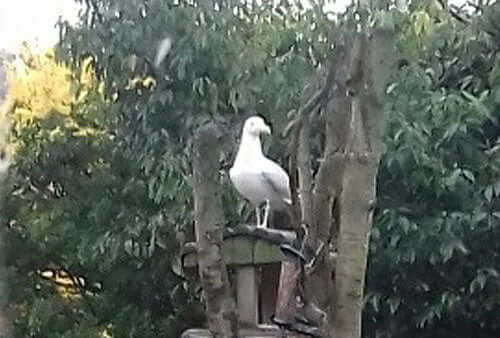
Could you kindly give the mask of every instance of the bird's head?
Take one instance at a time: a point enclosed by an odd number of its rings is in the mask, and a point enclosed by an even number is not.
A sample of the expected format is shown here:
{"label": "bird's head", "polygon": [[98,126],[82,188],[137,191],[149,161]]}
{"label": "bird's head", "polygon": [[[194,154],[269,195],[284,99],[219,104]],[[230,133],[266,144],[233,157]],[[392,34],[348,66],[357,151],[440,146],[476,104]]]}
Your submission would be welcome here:
{"label": "bird's head", "polygon": [[259,137],[261,133],[262,134],[266,134],[270,135],[271,134],[271,130],[270,126],[266,124],[263,118],[259,116],[252,116],[245,121],[243,128],[243,134],[246,134],[251,135],[255,137]]}

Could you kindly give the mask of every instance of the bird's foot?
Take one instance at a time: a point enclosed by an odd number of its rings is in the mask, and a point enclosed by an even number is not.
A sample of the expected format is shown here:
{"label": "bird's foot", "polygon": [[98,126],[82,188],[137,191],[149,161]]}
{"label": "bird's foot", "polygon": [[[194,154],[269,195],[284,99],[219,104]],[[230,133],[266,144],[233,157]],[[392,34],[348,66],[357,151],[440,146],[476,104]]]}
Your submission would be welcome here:
{"label": "bird's foot", "polygon": [[258,205],[255,209],[256,217],[256,223],[257,227],[261,227],[259,226],[263,223],[261,223],[260,212]]}

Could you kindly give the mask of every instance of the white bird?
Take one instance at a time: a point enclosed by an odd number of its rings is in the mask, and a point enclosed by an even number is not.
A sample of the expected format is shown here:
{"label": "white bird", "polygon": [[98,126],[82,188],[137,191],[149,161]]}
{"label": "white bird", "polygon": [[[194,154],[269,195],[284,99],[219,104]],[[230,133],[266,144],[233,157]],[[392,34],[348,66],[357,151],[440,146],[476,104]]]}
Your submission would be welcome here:
{"label": "white bird", "polygon": [[[233,165],[229,172],[230,178],[237,191],[245,198],[249,200],[255,208],[258,227],[267,227],[269,213],[270,209],[277,210],[283,209],[287,204],[291,204],[291,195],[289,185],[289,177],[285,170],[276,163],[264,156],[262,149],[260,138],[261,133],[271,135],[271,129],[260,116],[252,116],[246,120],[243,127],[241,139],[238,152]],[[259,207],[264,202],[266,202],[263,221],[261,222]]]}

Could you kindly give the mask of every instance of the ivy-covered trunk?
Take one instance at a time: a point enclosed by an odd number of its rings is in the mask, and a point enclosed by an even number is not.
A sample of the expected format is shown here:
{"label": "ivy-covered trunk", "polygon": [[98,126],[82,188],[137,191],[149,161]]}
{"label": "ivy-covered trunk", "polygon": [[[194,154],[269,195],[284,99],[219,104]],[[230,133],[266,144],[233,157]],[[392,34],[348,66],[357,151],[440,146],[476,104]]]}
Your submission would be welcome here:
{"label": "ivy-covered trunk", "polygon": [[193,159],[193,185],[195,208],[195,224],[199,273],[201,284],[203,289],[208,327],[214,338],[238,337],[238,317],[236,313],[235,301],[232,297],[228,274],[222,253],[223,241],[223,233],[225,221],[222,205],[219,177],[219,154],[220,134],[215,124],[209,124],[198,129],[195,139]]}

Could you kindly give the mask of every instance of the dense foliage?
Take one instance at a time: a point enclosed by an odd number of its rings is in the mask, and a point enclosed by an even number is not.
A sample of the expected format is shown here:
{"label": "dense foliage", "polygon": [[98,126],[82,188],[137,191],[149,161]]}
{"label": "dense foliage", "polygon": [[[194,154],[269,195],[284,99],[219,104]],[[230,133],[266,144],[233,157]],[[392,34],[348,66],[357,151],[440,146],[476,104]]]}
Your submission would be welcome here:
{"label": "dense foliage", "polygon": [[[194,302],[197,296],[196,287],[179,275],[177,255],[179,246],[192,231],[192,205],[189,175],[190,134],[198,123],[214,118],[226,118],[232,122],[253,111],[262,111],[270,106],[282,113],[273,119],[279,125],[285,123],[285,112],[298,105],[298,94],[304,85],[302,79],[313,71],[312,52],[326,58],[325,43],[317,42],[317,49],[308,49],[305,41],[312,32],[313,12],[303,18],[292,18],[290,13],[273,14],[269,5],[251,11],[241,6],[239,16],[233,15],[233,8],[223,4],[218,8],[152,1],[138,7],[127,2],[113,3],[105,1],[93,3],[96,7],[81,18],[89,25],[77,29],[67,26],[62,27],[63,37],[57,53],[72,66],[75,75],[91,69],[97,78],[93,84],[76,76],[72,78],[69,116],[77,125],[66,123],[66,116],[55,107],[47,114],[34,114],[18,133],[16,159],[11,176],[12,192],[7,201],[7,265],[11,267],[10,285],[26,285],[26,288],[13,288],[10,297],[16,319],[13,332],[17,336],[52,336],[56,333],[66,337],[92,336],[106,332],[116,336],[144,337],[177,336],[185,327],[200,325],[200,311]],[[77,297],[63,298],[51,279],[46,281],[37,273],[46,269],[63,272],[64,276],[76,281]],[[157,44],[166,34],[174,40],[174,48],[158,69],[151,67]],[[235,196],[223,177],[221,183],[225,185],[229,219],[234,223],[238,222]],[[51,91],[38,84],[24,89],[38,89],[31,94],[42,101],[47,98],[36,94]],[[17,95],[20,109],[32,103],[25,96]],[[27,247],[20,260],[18,247]],[[307,36],[297,37],[299,31],[310,32]],[[67,83],[60,83],[59,90],[64,89]],[[29,115],[21,111],[18,116]]]}
{"label": "dense foliage", "polygon": [[402,49],[408,53],[415,45],[419,50],[416,62],[402,66],[393,86],[389,106],[390,125],[386,137],[386,152],[379,177],[379,208],[372,239],[368,285],[367,307],[365,313],[366,332],[386,336],[425,337],[497,337],[500,331],[497,319],[500,309],[498,297],[500,291],[498,282],[500,267],[497,260],[500,213],[498,208],[499,178],[498,112],[500,107],[498,61],[500,31],[492,18],[498,18],[500,6],[496,4],[485,8],[486,15],[473,17],[466,23],[454,20],[444,12],[435,13],[428,30],[420,38],[408,41],[409,34],[401,42]]}
{"label": "dense foliage", "polygon": [[[11,172],[12,194],[7,198],[4,217],[8,220],[8,230],[3,245],[7,263],[11,268],[10,285],[24,286],[19,288],[12,287],[9,295],[14,303],[20,302],[14,332],[19,337],[60,335],[65,337],[94,336],[108,328],[119,336],[127,334],[144,336],[183,329],[183,322],[172,319],[173,306],[169,305],[175,299],[177,315],[181,318],[183,311],[192,311],[181,306],[191,301],[187,294],[190,284],[181,280],[171,272],[170,262],[176,248],[174,238],[165,235],[168,209],[150,198],[145,175],[138,160],[122,142],[117,142],[115,135],[117,125],[111,116],[112,112],[87,71],[77,77],[79,86],[73,97],[68,90],[75,85],[64,75],[54,77],[57,81],[37,81],[41,78],[50,79],[50,75],[68,72],[53,62],[42,62],[41,67],[31,66],[23,80],[14,81],[11,93],[18,101],[14,122],[16,152],[14,165]],[[40,272],[45,275],[50,271],[60,276],[63,284],[70,282],[69,289],[57,287],[56,278],[43,279]],[[46,114],[39,116],[40,105],[52,109]],[[155,318],[162,318],[154,325],[150,324]],[[138,322],[129,322],[130,317],[138,318]],[[44,95],[63,91],[63,95]],[[68,107],[67,112],[56,107]],[[155,314],[146,310],[153,307]],[[22,246],[24,255],[18,255]]]}
{"label": "dense foliage", "polygon": [[[238,132],[240,120],[256,111],[272,122],[275,131],[282,131],[313,85],[316,75],[327,67],[333,28],[352,25],[355,13],[350,9],[335,21],[318,6],[300,11],[285,0],[278,5],[243,5],[238,1],[216,1],[86,0],[79,27],[61,23],[61,40],[56,53],[71,69],[48,61],[28,65],[27,80],[10,93],[18,100],[14,139],[15,159],[11,173],[0,244],[7,266],[9,315],[13,320],[12,334],[17,337],[176,337],[186,327],[202,324],[197,285],[179,272],[178,248],[192,233],[192,200],[190,186],[190,136],[197,125],[211,119],[225,125],[233,138]],[[399,337],[498,336],[498,331],[500,269],[496,257],[500,221],[498,172],[497,113],[500,103],[500,60],[498,55],[500,4],[468,14],[460,10],[452,15],[436,1],[418,1],[394,18],[399,32],[400,67],[393,74],[393,83],[388,89],[386,149],[380,173],[376,223],[372,233],[365,315],[365,337]],[[228,183],[225,171],[234,149],[224,146],[221,181],[229,225],[237,223],[245,212]],[[269,153],[286,163],[286,139],[275,132]],[[158,67],[153,66],[158,44],[167,37],[172,41],[172,49]],[[55,82],[36,80],[52,74]]]}

